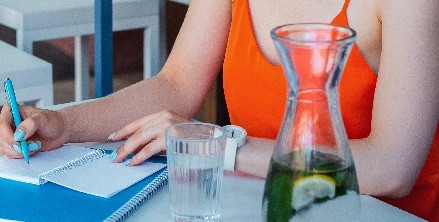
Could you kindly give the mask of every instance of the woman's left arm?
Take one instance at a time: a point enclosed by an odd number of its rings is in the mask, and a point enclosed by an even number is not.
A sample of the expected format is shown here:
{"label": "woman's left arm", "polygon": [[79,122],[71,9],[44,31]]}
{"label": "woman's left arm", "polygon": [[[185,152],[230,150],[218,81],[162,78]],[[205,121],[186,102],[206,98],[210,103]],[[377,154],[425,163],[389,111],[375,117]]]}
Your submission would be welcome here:
{"label": "woman's left arm", "polygon": [[[394,197],[402,197],[409,194],[423,166],[429,151],[438,122],[439,112],[439,5],[437,0],[400,1],[385,0],[380,3],[379,17],[382,25],[382,49],[377,83],[374,101],[371,133],[366,139],[350,140],[351,147],[356,167],[361,193],[372,195]],[[236,158],[236,169],[254,175],[265,177],[274,141],[255,138],[249,138],[249,143],[239,149]]]}
{"label": "woman's left arm", "polygon": [[367,194],[395,197],[402,197],[409,194],[422,168],[429,151],[436,128],[438,124],[439,110],[439,8],[438,1],[426,0],[413,1],[405,0],[400,1],[386,0],[381,2],[379,13],[382,26],[382,50],[373,108],[371,132],[369,138],[358,140],[351,140],[351,146],[357,171],[361,192]]}

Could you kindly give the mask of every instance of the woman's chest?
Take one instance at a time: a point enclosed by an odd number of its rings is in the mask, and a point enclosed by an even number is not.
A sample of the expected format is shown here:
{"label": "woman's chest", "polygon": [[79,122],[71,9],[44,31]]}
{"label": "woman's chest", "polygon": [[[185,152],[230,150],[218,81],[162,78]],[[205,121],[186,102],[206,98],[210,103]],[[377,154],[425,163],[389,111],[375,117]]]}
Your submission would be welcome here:
{"label": "woman's chest", "polygon": [[330,23],[341,13],[346,13],[348,25],[352,28],[357,31],[357,38],[356,43],[365,59],[374,71],[377,73],[378,69],[381,50],[381,25],[376,12],[376,5],[375,1],[351,0],[347,5],[347,10],[343,12],[343,6],[345,6],[345,0],[326,0],[328,1],[312,0],[305,1],[297,0],[278,0],[274,1],[258,0],[249,0],[249,13],[254,36],[259,49],[264,56],[270,63],[278,65],[280,62],[276,51],[270,36],[271,29],[282,24],[295,23]]}

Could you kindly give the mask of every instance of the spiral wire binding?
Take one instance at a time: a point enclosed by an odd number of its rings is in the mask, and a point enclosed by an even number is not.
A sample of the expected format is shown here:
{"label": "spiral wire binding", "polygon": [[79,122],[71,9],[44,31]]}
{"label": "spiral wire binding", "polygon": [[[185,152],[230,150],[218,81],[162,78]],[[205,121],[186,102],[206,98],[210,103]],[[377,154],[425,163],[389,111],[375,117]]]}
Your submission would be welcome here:
{"label": "spiral wire binding", "polygon": [[66,171],[85,164],[92,161],[96,159],[98,159],[106,155],[104,150],[100,149],[98,149],[81,157],[75,159],[63,165],[45,173],[40,175],[39,183],[42,184],[46,183],[48,178],[55,175],[62,173]]}
{"label": "spiral wire binding", "polygon": [[145,201],[149,199],[163,186],[167,183],[168,179],[168,170],[166,169],[161,173],[150,183],[121,207],[114,213],[104,220],[106,222],[120,222],[124,220],[140,207]]}

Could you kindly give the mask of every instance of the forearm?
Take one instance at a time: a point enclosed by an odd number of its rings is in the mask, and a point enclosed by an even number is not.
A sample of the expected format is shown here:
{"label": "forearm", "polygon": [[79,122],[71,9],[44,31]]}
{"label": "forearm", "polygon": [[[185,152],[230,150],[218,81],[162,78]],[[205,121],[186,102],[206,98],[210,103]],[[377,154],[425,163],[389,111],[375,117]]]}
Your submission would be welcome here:
{"label": "forearm", "polygon": [[[356,169],[360,191],[363,194],[393,197],[402,197],[408,194],[415,182],[426,156],[424,151],[417,154],[410,157],[411,160],[405,160],[402,153],[398,154],[398,150],[405,145],[389,140],[381,140],[378,138],[371,137],[357,140],[349,140]],[[267,176],[268,169],[274,146],[274,140],[249,137],[247,144],[237,150],[235,169],[242,172],[264,178]],[[413,146],[409,142],[398,139],[407,146]],[[429,146],[429,140],[425,140],[425,144],[419,146]]]}
{"label": "forearm", "polygon": [[128,87],[100,100],[89,103],[67,108],[61,111],[62,115],[65,120],[67,138],[69,142],[98,141],[107,138],[109,134],[121,128],[127,124],[146,115],[168,109],[185,118],[190,118],[196,113],[216,78],[222,64],[226,47],[231,16],[231,2],[225,1],[209,1],[196,0],[192,1],[172,51],[164,67],[157,76]]}
{"label": "forearm", "polygon": [[[433,136],[417,136],[424,139],[415,139],[415,137],[405,136],[407,138],[399,137],[395,131],[393,139],[391,135],[375,136],[370,136],[367,138],[356,140],[350,140],[350,144],[356,168],[360,191],[363,194],[378,196],[383,196],[397,198],[405,197],[410,193],[417,179],[426,159]],[[419,133],[414,131],[413,134]],[[431,131],[434,132],[433,128]]]}
{"label": "forearm", "polygon": [[66,131],[68,142],[102,141],[107,138],[109,134],[121,128],[129,123],[146,115],[161,111],[167,109],[172,110],[184,117],[191,117],[196,111],[202,99],[191,98],[189,103],[187,98],[170,82],[165,78],[158,76],[145,81],[140,82],[130,87],[126,88],[104,98],[92,102],[66,108],[60,111],[66,124]]}
{"label": "forearm", "polygon": [[[351,148],[353,154],[361,193],[373,195],[383,195],[386,190],[391,190],[394,184],[388,181],[390,178],[390,173],[391,167],[387,166],[391,164],[391,159],[387,161],[382,161],[384,153],[374,153],[376,149],[370,148],[372,143],[367,139],[362,139],[360,140],[350,140]],[[249,137],[246,144],[242,147],[238,149],[236,157],[235,169],[242,172],[264,178],[267,176],[269,164],[274,148],[274,140],[251,137]]]}
{"label": "forearm", "polygon": [[235,169],[242,172],[264,178],[266,177],[268,170],[269,163],[271,158],[274,146],[274,140],[252,137],[248,137],[246,144],[238,149],[236,156]]}
{"label": "forearm", "polygon": [[392,158],[388,158],[385,150],[378,148],[379,145],[372,142],[372,138],[363,138],[365,139],[350,140],[350,145],[356,169],[357,176],[359,184],[360,192],[364,194],[381,196],[388,194],[394,185],[391,178],[393,177],[391,172],[393,167],[398,167],[396,166],[391,166],[393,161]]}

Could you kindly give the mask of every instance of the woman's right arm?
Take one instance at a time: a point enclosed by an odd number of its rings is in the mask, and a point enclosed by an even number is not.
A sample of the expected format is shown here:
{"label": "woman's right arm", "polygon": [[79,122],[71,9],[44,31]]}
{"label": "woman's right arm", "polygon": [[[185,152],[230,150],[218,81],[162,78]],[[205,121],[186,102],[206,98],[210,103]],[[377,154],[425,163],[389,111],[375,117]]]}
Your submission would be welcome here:
{"label": "woman's right arm", "polygon": [[[29,107],[21,107],[20,111],[24,120],[19,127],[26,131],[25,139],[42,141],[42,150],[54,149],[64,143],[69,142],[101,141],[107,138],[109,134],[119,129],[133,121],[147,115],[164,110],[172,110],[183,117],[190,118],[197,112],[214,81],[222,65],[227,42],[231,16],[231,2],[220,0],[192,0],[184,22],[168,60],[158,75],[95,101],[66,108],[56,112],[37,109]],[[0,115],[0,154],[8,154],[12,156],[17,153],[9,146],[14,143],[11,117],[8,109],[3,109]]]}

